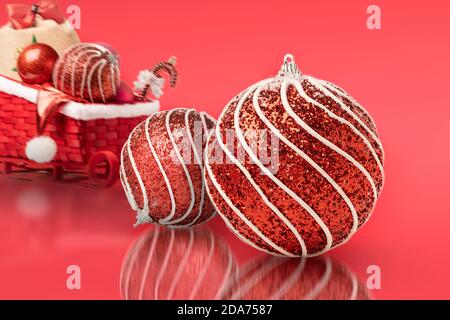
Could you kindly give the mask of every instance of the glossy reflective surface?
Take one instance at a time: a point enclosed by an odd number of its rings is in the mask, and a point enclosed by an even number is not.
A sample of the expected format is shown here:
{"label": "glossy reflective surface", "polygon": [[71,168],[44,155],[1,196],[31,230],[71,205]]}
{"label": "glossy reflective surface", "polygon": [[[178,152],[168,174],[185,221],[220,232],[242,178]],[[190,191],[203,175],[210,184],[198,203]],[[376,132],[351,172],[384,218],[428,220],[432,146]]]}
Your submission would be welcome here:
{"label": "glossy reflective surface", "polygon": [[[311,259],[290,259],[273,257],[259,253],[241,242],[228,231],[218,216],[201,227],[188,230],[171,230],[148,225],[133,229],[134,216],[119,185],[109,189],[96,189],[83,182],[73,183],[54,182],[42,175],[16,175],[7,177],[2,176],[0,180],[0,299],[18,298],[107,299],[192,299],[232,298],[237,299],[348,299],[427,297],[434,289],[434,297],[445,297],[444,284],[449,276],[432,270],[447,269],[442,265],[434,264],[439,258],[427,260],[417,259],[414,265],[407,266],[403,263],[412,258],[411,243],[399,242],[399,235],[377,232],[377,220],[363,228],[360,234],[345,245],[322,257]],[[371,265],[378,265],[381,271],[381,290],[368,290],[366,286],[368,275],[365,270]],[[79,266],[81,273],[81,290],[69,290],[67,286],[67,268],[72,265]],[[417,290],[405,290],[413,285],[417,283]]]}

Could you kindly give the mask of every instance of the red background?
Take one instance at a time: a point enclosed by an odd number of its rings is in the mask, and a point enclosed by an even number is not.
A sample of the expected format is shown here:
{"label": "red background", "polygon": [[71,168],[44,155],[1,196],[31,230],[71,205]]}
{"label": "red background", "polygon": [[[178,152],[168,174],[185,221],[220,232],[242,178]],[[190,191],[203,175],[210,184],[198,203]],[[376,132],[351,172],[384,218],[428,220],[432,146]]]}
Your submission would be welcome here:
{"label": "red background", "polygon": [[[448,165],[450,128],[449,83],[449,5],[447,1],[241,1],[60,1],[64,8],[73,3],[81,6],[81,40],[87,42],[101,41],[112,44],[120,53],[123,78],[131,83],[139,71],[173,55],[177,56],[180,81],[176,90],[166,89],[161,101],[164,109],[177,106],[188,106],[207,111],[216,117],[231,97],[254,82],[275,75],[286,52],[292,53],[303,72],[337,83],[359,100],[374,117],[386,152],[386,185],[371,220],[348,244],[333,251],[332,255],[349,266],[364,281],[368,264],[380,265],[382,273],[382,289],[373,291],[375,298],[450,298],[450,277],[448,273],[450,236],[448,232],[450,221],[448,205],[450,170]],[[119,186],[105,191],[70,185],[57,185],[45,182],[14,182],[2,179],[0,206],[0,254],[0,298],[119,298],[118,275],[122,258],[134,235],[143,231],[130,228],[134,217]],[[20,215],[17,202],[24,192],[43,192],[47,205],[46,214],[39,225]],[[221,220],[216,219],[211,223],[231,244],[241,263],[256,253],[224,230]],[[79,291],[68,291],[65,286],[67,264],[79,264],[83,272],[83,288]],[[366,10],[369,4],[379,4],[382,15],[382,30],[369,30],[366,26]],[[6,22],[6,14],[1,10],[0,21]]]}

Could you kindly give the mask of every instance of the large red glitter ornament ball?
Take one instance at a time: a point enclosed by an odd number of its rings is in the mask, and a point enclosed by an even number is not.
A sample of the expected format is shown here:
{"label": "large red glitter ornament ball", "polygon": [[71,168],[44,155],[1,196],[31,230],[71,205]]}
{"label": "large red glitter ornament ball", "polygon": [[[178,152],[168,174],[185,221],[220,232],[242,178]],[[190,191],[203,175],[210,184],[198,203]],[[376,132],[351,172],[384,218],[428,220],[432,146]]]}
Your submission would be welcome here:
{"label": "large red glitter ornament ball", "polygon": [[128,300],[138,300],[221,299],[226,289],[230,283],[234,283],[237,267],[235,260],[228,246],[210,231],[202,228],[193,228],[181,230],[162,228],[157,227],[141,236],[127,253],[122,266],[120,285],[122,298]]}
{"label": "large red glitter ornament ball", "polygon": [[130,135],[122,150],[120,174],[122,185],[132,208],[137,212],[137,225],[145,222],[171,226],[186,227],[199,224],[208,220],[216,213],[206,193],[203,160],[203,152],[209,132],[215,124],[215,120],[203,112],[197,112],[192,109],[174,109],[153,114],[145,121],[138,125]]}
{"label": "large red glitter ornament ball", "polygon": [[383,150],[372,118],[349,94],[332,83],[301,74],[291,55],[287,55],[278,76],[257,83],[233,98],[222,113],[207,146],[206,167],[208,174],[207,184],[210,196],[229,228],[245,242],[259,249],[276,255],[295,256],[307,256],[318,255],[347,241],[369,218],[383,185]]}
{"label": "large red glitter ornament ball", "polygon": [[53,71],[53,84],[55,88],[69,95],[87,100],[91,102],[107,102],[113,100],[116,96],[117,90],[120,84],[120,72],[117,57],[109,50],[100,44],[81,43],[73,46],[66,50],[56,64]]}
{"label": "large red glitter ornament ball", "polygon": [[366,300],[371,299],[371,295],[362,282],[348,269],[327,257],[313,258],[290,259],[268,256],[264,256],[251,261],[240,268],[235,281],[225,292],[223,299],[240,300]]}
{"label": "large red glitter ornament ball", "polygon": [[31,84],[42,84],[46,82],[51,82],[53,69],[55,64],[58,59],[58,53],[49,45],[42,43],[34,43],[24,48],[19,55],[17,62],[17,72],[24,83]]}

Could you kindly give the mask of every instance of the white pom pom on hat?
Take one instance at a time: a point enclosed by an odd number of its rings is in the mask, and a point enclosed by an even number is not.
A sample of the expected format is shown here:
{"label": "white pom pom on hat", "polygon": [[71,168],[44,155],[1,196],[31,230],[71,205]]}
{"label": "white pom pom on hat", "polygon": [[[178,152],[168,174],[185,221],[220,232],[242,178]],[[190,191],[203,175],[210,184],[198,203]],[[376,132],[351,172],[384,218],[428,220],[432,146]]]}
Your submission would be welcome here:
{"label": "white pom pom on hat", "polygon": [[47,136],[37,136],[28,141],[26,145],[25,151],[27,158],[41,164],[49,162],[53,160],[56,155],[57,151],[57,145],[55,141],[51,137]]}
{"label": "white pom pom on hat", "polygon": [[40,164],[51,162],[56,156],[58,147],[55,141],[50,136],[44,135],[45,128],[48,122],[66,102],[72,101],[72,97],[60,92],[53,88],[47,87],[39,90],[36,110],[37,116],[37,125],[36,136],[31,139],[26,143],[25,150],[26,158]]}

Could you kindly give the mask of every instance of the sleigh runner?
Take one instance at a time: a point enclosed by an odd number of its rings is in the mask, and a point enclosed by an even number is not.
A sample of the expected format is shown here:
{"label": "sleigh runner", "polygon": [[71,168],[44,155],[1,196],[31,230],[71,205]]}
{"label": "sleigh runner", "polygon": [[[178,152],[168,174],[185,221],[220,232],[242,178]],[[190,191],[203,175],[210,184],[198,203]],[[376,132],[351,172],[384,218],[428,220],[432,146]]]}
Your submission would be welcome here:
{"label": "sleigh runner", "polygon": [[25,151],[28,141],[37,135],[37,123],[36,110],[40,86],[27,85],[0,75],[0,158],[3,173],[9,174],[19,170],[49,170],[55,178],[62,179],[65,172],[81,172],[86,174],[95,185],[104,187],[112,185],[118,177],[119,153],[123,145],[133,128],[151,114],[159,109],[159,102],[145,100],[127,104],[101,104],[70,101],[60,108],[57,114],[50,118],[41,135],[47,136],[54,140],[57,146],[57,153],[51,162],[43,164],[36,163],[28,158]]}

